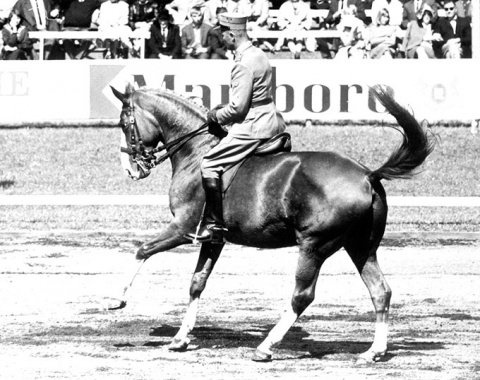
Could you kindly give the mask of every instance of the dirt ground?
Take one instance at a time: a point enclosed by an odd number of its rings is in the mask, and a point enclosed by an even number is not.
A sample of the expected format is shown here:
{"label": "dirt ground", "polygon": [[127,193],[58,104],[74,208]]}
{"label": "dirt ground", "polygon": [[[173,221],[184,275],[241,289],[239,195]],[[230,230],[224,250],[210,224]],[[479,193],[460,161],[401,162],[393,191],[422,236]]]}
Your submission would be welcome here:
{"label": "dirt ground", "polygon": [[384,360],[370,365],[355,365],[357,355],[369,348],[373,338],[373,307],[366,289],[345,253],[341,250],[325,264],[318,284],[316,300],[292,329],[276,352],[272,363],[257,363],[250,360],[254,350],[274,325],[290,299],[293,288],[296,249],[263,250],[227,245],[202,298],[197,326],[191,334],[192,343],[184,353],[169,352],[167,346],[180,325],[187,303],[190,278],[197,259],[198,247],[188,246],[153,257],[144,267],[133,287],[127,308],[117,311],[97,311],[124,283],[125,271],[132,263],[136,240],[107,237],[81,238],[62,234],[53,236],[0,236],[0,379],[260,379],[416,379],[421,380],[480,379],[480,245],[384,247],[379,252],[380,263],[393,292],[391,312],[389,350]]}

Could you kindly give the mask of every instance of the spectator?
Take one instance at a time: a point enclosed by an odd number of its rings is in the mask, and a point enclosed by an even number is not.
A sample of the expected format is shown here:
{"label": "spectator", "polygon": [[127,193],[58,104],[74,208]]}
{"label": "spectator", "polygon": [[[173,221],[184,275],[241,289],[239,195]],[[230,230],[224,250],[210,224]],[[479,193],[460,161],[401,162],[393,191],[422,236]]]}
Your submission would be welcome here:
{"label": "spectator", "polygon": [[[148,34],[150,31],[152,24],[155,19],[156,11],[158,8],[158,4],[152,0],[136,0],[130,5],[129,18],[129,23],[130,27],[135,33]],[[145,46],[141,46],[142,39],[136,38],[132,38],[132,46],[131,53],[133,57],[140,57],[140,50],[146,48]],[[146,53],[145,57],[151,54],[150,53]]]}
{"label": "spectator", "polygon": [[4,28],[2,27],[7,24],[14,5],[17,1],[18,0],[2,0],[0,6],[0,28]]}
{"label": "spectator", "polygon": [[432,42],[441,40],[441,36],[437,33],[433,33],[432,27],[432,23],[434,19],[434,11],[429,5],[425,4],[417,14],[417,19],[412,21],[408,24],[405,36],[403,41],[402,50],[404,51],[407,58],[416,58],[421,59],[436,58],[432,46]]}
{"label": "spectator", "polygon": [[203,12],[201,8],[195,7],[190,10],[189,14],[191,21],[191,23],[184,26],[181,33],[182,45],[182,50],[186,59],[208,59],[210,55],[210,49],[208,41],[208,33],[213,27],[203,21]]}
{"label": "spectator", "polygon": [[[59,7],[54,5],[53,0],[18,0],[14,5],[13,10],[22,20],[21,24],[27,28],[27,31],[56,31],[60,30],[58,21],[59,13]],[[44,41],[44,59],[50,59],[54,49],[58,48],[58,44],[52,39],[48,39]],[[34,50],[31,51],[35,54]]]}
{"label": "spectator", "polygon": [[250,10],[250,8],[248,4],[250,0],[227,0],[226,4],[227,12],[229,13],[248,14]]}
{"label": "spectator", "polygon": [[330,0],[330,5],[329,12],[324,22],[331,28],[335,28],[341,22],[342,16],[352,5],[356,7],[356,17],[360,19],[365,24],[369,24],[368,19],[365,13],[365,4],[364,0]]}
{"label": "spectator", "polygon": [[457,0],[455,5],[456,5],[458,17],[467,18],[471,23],[472,17],[472,11],[471,0]]}
{"label": "spectator", "polygon": [[[10,17],[13,7],[17,0],[2,0],[0,4],[0,29],[4,27],[3,26],[7,24]],[[2,50],[3,44],[3,39],[0,39],[0,51]],[[1,53],[0,55],[0,60],[1,58]]]}
{"label": "spectator", "polygon": [[150,28],[155,19],[156,11],[158,9],[158,5],[155,1],[151,0],[136,0],[130,5],[129,12],[129,25],[132,30],[141,29],[150,30]]}
{"label": "spectator", "polygon": [[[310,9],[315,10],[321,10],[328,11],[330,8],[330,0],[309,0],[310,5]],[[325,19],[326,18],[318,16],[320,17],[312,18],[313,22],[317,23],[319,29],[325,29],[326,27],[325,23]]]}
{"label": "spectator", "polygon": [[297,38],[293,36],[289,36],[289,32],[307,30],[311,29],[312,23],[309,4],[298,0],[286,0],[281,6],[279,10],[279,15],[277,20],[277,24],[280,30],[284,30],[286,33],[286,38],[281,38],[276,42],[275,50],[279,51],[285,42],[285,40],[290,51],[295,59],[299,59],[304,45],[308,51],[314,52],[316,48],[316,41],[314,37],[301,38]]}
{"label": "spectator", "polygon": [[97,22],[99,31],[112,32],[118,33],[119,37],[115,39],[107,39],[105,42],[105,46],[108,50],[105,59],[128,58],[128,51],[131,46],[127,37],[121,35],[132,31],[128,25],[129,17],[129,6],[125,1],[119,0],[107,0],[101,4],[99,16]]}
{"label": "spectator", "polygon": [[206,22],[210,23],[213,27],[213,25],[218,25],[218,16],[217,18],[218,13],[217,12],[219,8],[224,8],[226,9],[227,0],[208,0],[207,2],[206,0],[205,22]]}
{"label": "spectator", "polygon": [[[247,23],[247,31],[260,31],[269,29],[267,21],[269,16],[269,4],[268,0],[246,0],[246,5],[247,13],[244,14],[248,16]],[[266,40],[262,40],[252,39],[253,44],[256,46],[263,44],[266,49],[273,51],[274,49],[272,45]]]}
{"label": "spectator", "polygon": [[444,2],[444,9],[446,17],[439,18],[434,27],[435,32],[438,32],[442,38],[442,41],[434,41],[433,45],[436,57],[439,58],[471,58],[472,54],[471,47],[471,27],[469,19],[464,17],[458,17],[457,13],[457,9],[453,0],[448,0]]}
{"label": "spectator", "polygon": [[2,29],[2,37],[3,43],[2,54],[2,59],[7,60],[26,60],[31,53],[32,47],[28,40],[28,32],[25,26],[20,25],[21,21],[20,17],[13,12],[7,18],[6,23]]}
{"label": "spectator", "polygon": [[269,5],[268,0],[245,0],[246,6],[244,7],[248,10],[244,14],[248,16],[247,25],[247,29],[252,31],[257,30],[263,30],[269,27],[267,22],[269,15]]}
{"label": "spectator", "polygon": [[179,26],[171,23],[171,16],[167,10],[162,10],[157,12],[156,18],[151,27],[151,36],[148,42],[150,52],[149,56],[150,58],[169,59],[178,59],[182,57],[182,45]]}
{"label": "spectator", "polygon": [[187,24],[188,19],[189,11],[191,7],[191,3],[196,0],[174,0],[165,6],[165,9],[168,10],[170,14],[173,18],[173,23],[181,28],[183,26]]}
{"label": "spectator", "polygon": [[[98,11],[101,5],[100,0],[62,0],[60,3],[60,8],[63,15],[63,30],[69,31],[74,30],[74,31],[89,30],[92,26],[93,14]],[[68,39],[63,41],[64,49],[70,59],[80,59],[84,57],[92,43],[90,40],[83,40],[81,41]]]}
{"label": "spectator", "polygon": [[351,5],[348,9],[344,10],[341,18],[341,22],[339,23],[337,28],[341,31],[340,44],[338,51],[335,57],[337,59],[362,59],[366,58],[365,28],[364,24],[360,19],[356,17],[356,9],[355,5]]}
{"label": "spectator", "polygon": [[374,59],[393,58],[395,54],[396,38],[397,27],[393,25],[390,25],[390,17],[388,9],[384,8],[377,13],[378,14],[369,28],[370,57]]}
{"label": "spectator", "polygon": [[[227,48],[224,40],[222,34],[220,26],[219,21],[217,21],[216,25],[209,31],[208,36],[209,45],[211,54],[209,59],[229,59],[230,53]],[[220,15],[227,12],[227,8],[216,8],[216,15],[215,19],[218,20]]]}
{"label": "spectator", "polygon": [[411,21],[417,21],[417,15],[424,5],[428,5],[432,9],[433,15],[432,17],[437,17],[436,12],[438,8],[438,4],[433,0],[410,0],[405,2],[403,8],[403,14],[401,26],[402,29],[406,29],[408,25]]}
{"label": "spectator", "polygon": [[403,3],[399,0],[374,0],[372,4],[372,8],[371,13],[374,18],[377,16],[382,9],[386,9],[390,16],[390,20],[389,25],[396,26],[400,26],[402,22],[403,16]]}

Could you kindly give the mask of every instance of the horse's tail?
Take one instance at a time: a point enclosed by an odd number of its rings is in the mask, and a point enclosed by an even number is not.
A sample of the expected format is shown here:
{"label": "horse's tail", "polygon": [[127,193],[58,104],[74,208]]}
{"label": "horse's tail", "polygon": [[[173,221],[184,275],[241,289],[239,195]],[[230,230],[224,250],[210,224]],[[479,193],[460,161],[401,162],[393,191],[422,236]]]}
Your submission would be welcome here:
{"label": "horse's tail", "polygon": [[406,179],[410,178],[415,174],[415,170],[421,165],[433,150],[435,145],[435,141],[432,137],[418,122],[410,112],[396,102],[392,95],[386,92],[380,86],[376,86],[371,89],[375,95],[388,112],[394,116],[400,126],[403,130],[403,141],[391,154],[387,161],[379,168],[371,172],[368,176],[371,182],[383,179],[390,180],[400,178]]}

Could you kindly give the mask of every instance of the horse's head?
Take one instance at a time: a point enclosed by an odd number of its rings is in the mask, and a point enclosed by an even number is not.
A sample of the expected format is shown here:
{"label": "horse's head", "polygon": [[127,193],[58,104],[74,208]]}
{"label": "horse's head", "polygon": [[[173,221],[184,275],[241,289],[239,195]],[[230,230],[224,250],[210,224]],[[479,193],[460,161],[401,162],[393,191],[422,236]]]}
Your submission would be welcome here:
{"label": "horse's head", "polygon": [[113,94],[122,102],[122,109],[120,117],[121,135],[121,160],[122,166],[130,178],[134,180],[145,178],[150,174],[150,170],[155,166],[156,159],[154,149],[160,141],[161,137],[161,132],[156,126],[155,118],[153,112],[149,112],[147,107],[135,107],[139,96],[129,83],[124,94],[112,87]]}

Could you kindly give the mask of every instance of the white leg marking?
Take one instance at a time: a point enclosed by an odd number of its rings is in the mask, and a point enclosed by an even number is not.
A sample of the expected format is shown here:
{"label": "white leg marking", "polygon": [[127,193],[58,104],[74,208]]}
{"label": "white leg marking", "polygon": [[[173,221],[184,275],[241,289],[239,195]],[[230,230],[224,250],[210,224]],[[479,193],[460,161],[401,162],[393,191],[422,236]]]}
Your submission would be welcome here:
{"label": "white leg marking", "polygon": [[385,353],[387,349],[388,329],[388,324],[384,322],[377,322],[375,326],[375,330],[374,341],[370,349],[370,350],[375,352],[378,353]]}
{"label": "white leg marking", "polygon": [[375,362],[379,360],[386,354],[387,348],[388,331],[388,327],[387,323],[383,322],[376,322],[374,341],[372,345],[369,350],[359,356],[357,363],[368,363]]}
{"label": "white leg marking", "polygon": [[194,298],[196,299],[191,300],[189,304],[180,329],[176,335],[174,339],[182,340],[186,339],[188,334],[192,331],[195,325],[198,311],[199,298]]}
{"label": "white leg marking", "polygon": [[187,336],[193,329],[195,325],[198,311],[198,305],[199,297],[191,300],[189,304],[180,329],[175,336],[169,346],[169,350],[174,351],[185,351],[190,343],[190,340]]}
{"label": "white leg marking", "polygon": [[282,317],[275,327],[271,330],[266,339],[259,345],[257,349],[266,354],[271,355],[272,353],[271,349],[280,343],[288,331],[296,321],[298,317],[296,313],[293,312],[293,310],[287,310]]}
{"label": "white leg marking", "polygon": [[142,260],[137,260],[137,265],[134,270],[132,276],[132,272],[129,272],[126,282],[127,282],[127,284],[123,289],[122,295],[117,299],[116,300],[114,305],[110,305],[106,308],[110,310],[120,309],[125,307],[128,299],[127,298],[127,293],[131,287],[135,279],[141,268],[145,262],[145,259],[140,259]]}

